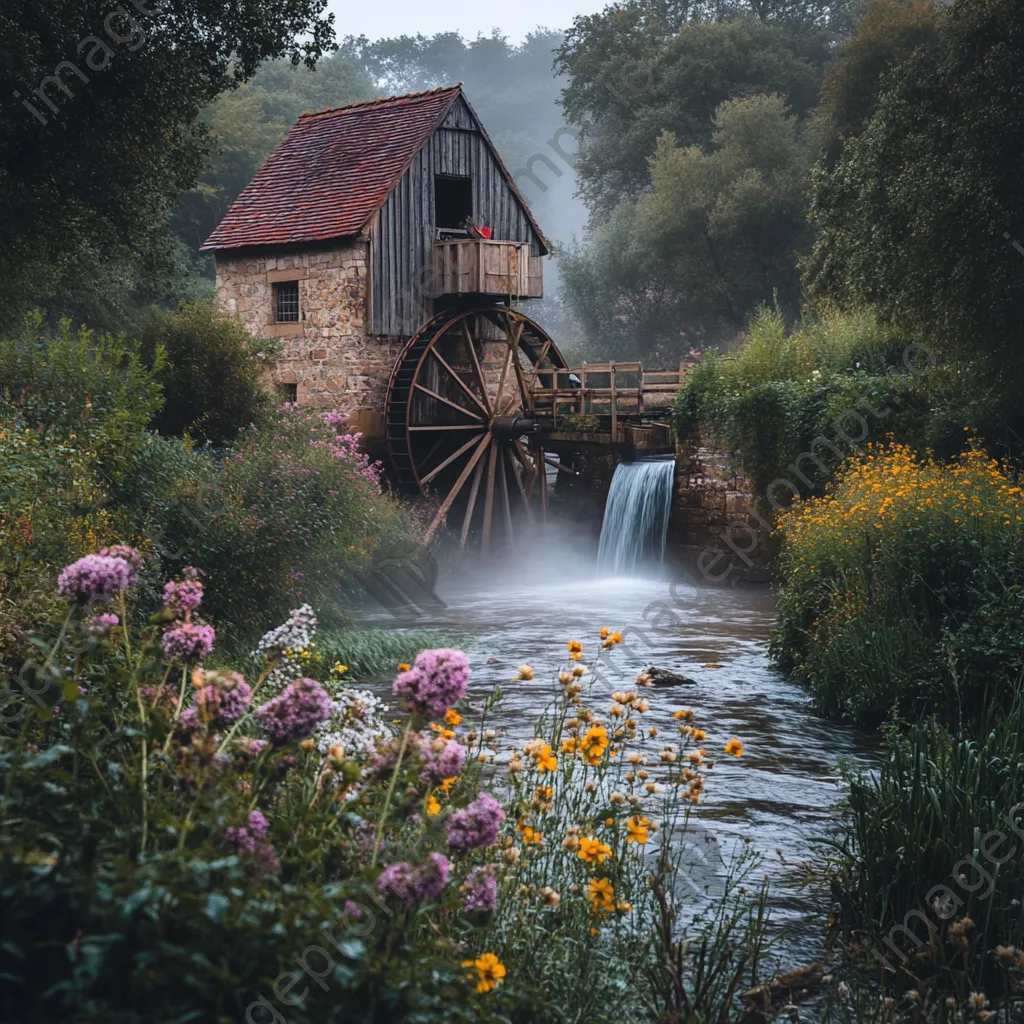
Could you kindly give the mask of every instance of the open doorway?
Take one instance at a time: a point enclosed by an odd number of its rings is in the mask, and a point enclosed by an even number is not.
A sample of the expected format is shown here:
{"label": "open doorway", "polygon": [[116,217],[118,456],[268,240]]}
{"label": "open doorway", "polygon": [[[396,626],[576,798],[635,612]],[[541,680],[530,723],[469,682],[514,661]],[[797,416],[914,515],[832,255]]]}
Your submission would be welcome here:
{"label": "open doorway", "polygon": [[435,225],[437,229],[445,231],[465,231],[467,219],[473,216],[472,179],[468,177],[434,175],[434,203]]}

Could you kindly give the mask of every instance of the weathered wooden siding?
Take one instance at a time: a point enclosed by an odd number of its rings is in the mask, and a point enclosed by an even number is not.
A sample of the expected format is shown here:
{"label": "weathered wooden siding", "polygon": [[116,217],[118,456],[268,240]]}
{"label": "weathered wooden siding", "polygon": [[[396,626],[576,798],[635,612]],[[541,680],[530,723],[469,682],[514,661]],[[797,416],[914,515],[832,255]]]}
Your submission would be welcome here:
{"label": "weathered wooden siding", "polygon": [[475,222],[491,227],[495,239],[530,243],[532,255],[539,256],[544,250],[542,241],[529,222],[525,209],[508,184],[484,140],[472,111],[460,97],[418,154],[384,204],[374,224],[372,236],[371,304],[370,333],[394,337],[408,337],[435,311],[432,297],[433,183],[435,174],[470,177],[473,183],[473,214]]}

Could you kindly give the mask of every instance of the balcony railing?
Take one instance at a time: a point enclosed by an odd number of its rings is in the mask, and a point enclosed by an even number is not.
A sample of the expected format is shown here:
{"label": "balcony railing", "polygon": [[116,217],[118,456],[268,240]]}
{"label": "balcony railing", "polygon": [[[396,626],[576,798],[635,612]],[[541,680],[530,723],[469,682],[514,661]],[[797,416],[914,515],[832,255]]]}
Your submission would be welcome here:
{"label": "balcony railing", "polygon": [[475,239],[434,242],[434,292],[441,294],[466,294],[528,298],[543,298],[543,258],[532,256],[530,243]]}

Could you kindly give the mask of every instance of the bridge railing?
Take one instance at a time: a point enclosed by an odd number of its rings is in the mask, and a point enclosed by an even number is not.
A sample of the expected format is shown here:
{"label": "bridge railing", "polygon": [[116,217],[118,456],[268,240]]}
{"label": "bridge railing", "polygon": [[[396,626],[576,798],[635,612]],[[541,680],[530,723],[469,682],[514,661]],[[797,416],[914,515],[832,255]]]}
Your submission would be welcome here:
{"label": "bridge railing", "polygon": [[612,444],[620,440],[620,427],[635,424],[645,417],[668,411],[685,375],[683,367],[676,371],[646,371],[640,362],[610,362],[584,363],[577,369],[541,369],[536,371],[535,385],[531,396],[533,414],[550,419],[551,428],[555,430],[566,417],[592,416],[609,420]]}

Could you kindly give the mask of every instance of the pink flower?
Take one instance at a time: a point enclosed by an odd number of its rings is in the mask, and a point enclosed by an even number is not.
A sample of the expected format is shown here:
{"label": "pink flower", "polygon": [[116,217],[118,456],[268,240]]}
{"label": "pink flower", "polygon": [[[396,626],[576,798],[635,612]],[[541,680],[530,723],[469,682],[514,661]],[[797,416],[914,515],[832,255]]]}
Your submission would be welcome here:
{"label": "pink flower", "polygon": [[165,632],[162,639],[164,655],[167,660],[203,660],[213,649],[215,637],[215,630],[210,625],[191,623],[183,623]]}
{"label": "pink flower", "polygon": [[127,545],[114,545],[100,550],[99,555],[106,557],[115,557],[120,558],[127,562],[133,570],[138,570],[142,564],[142,555],[135,549]]}
{"label": "pink flower", "polygon": [[88,618],[85,623],[86,629],[91,633],[98,635],[102,635],[118,625],[120,620],[117,614],[105,613],[103,614],[95,615]]}
{"label": "pink flower", "polygon": [[203,595],[203,584],[195,579],[186,579],[180,582],[170,581],[164,585],[164,604],[179,614],[183,615],[198,608],[202,601]]}
{"label": "pink flower", "polygon": [[397,862],[387,866],[376,880],[376,887],[380,893],[390,892],[410,905],[436,898],[446,886],[450,871],[450,864],[447,858],[438,853],[431,853],[423,864],[415,868],[407,862]]}
{"label": "pink flower", "polygon": [[275,742],[282,743],[311,736],[317,727],[328,719],[331,709],[331,698],[316,680],[301,678],[288,685],[280,694],[257,709],[255,716],[259,724]]}
{"label": "pink flower", "polygon": [[454,706],[465,696],[469,677],[469,662],[463,651],[452,649],[423,650],[418,656],[412,668],[398,675],[393,684],[393,692],[396,696],[405,697],[414,710],[432,717],[440,717],[450,708]]}
{"label": "pink flower", "polygon": [[454,740],[450,740],[443,743],[440,750],[435,750],[432,742],[424,743],[422,751],[426,762],[422,776],[424,781],[440,782],[446,778],[452,778],[461,774],[464,765],[465,751],[461,744]]}
{"label": "pink flower", "polygon": [[471,849],[491,845],[496,841],[501,823],[505,820],[506,815],[495,798],[489,793],[481,792],[473,803],[462,810],[457,811],[449,818],[447,837],[448,845],[457,852],[465,852]]}
{"label": "pink flower", "polygon": [[477,911],[492,913],[497,910],[498,886],[491,869],[487,867],[479,867],[472,870],[465,880],[463,907],[466,912]]}
{"label": "pink flower", "polygon": [[205,719],[225,725],[232,725],[243,717],[248,711],[251,701],[251,689],[239,673],[230,671],[206,674],[205,683],[196,693],[195,700],[196,707],[203,711]]}
{"label": "pink flower", "polygon": [[62,596],[84,603],[90,600],[109,600],[132,585],[135,581],[131,566],[121,557],[97,555],[88,555],[64,568],[58,576],[58,593]]}

